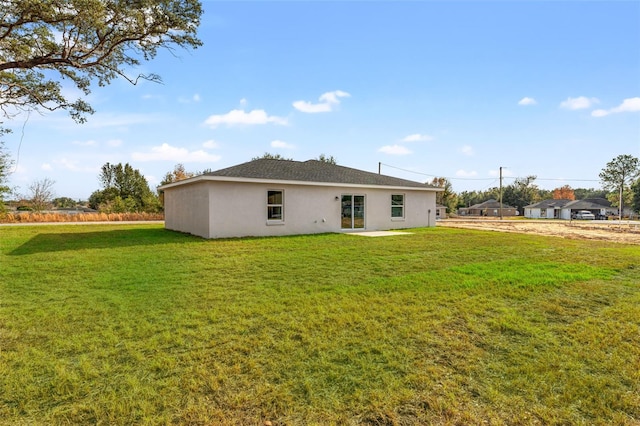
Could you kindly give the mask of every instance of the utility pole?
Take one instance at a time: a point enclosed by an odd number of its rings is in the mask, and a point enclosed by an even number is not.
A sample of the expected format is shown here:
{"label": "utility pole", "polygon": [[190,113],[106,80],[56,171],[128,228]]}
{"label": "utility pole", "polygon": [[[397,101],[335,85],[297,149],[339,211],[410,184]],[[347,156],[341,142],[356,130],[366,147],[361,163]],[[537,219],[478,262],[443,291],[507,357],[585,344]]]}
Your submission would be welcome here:
{"label": "utility pole", "polygon": [[381,162],[379,162],[378,165],[378,174],[381,174]]}
{"label": "utility pole", "polygon": [[499,211],[500,215],[500,220],[503,220],[503,204],[502,185],[502,171],[503,167],[501,165],[499,169],[500,173],[499,191],[499,195],[500,209]]}

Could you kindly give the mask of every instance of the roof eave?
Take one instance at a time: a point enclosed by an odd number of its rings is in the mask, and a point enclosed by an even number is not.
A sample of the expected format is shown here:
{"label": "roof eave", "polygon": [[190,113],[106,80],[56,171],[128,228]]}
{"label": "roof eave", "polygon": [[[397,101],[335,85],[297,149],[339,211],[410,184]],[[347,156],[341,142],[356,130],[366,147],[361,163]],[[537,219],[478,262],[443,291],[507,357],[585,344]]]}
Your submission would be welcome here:
{"label": "roof eave", "polygon": [[423,187],[414,186],[392,185],[358,184],[352,183],[328,182],[305,181],[277,179],[252,178],[220,176],[201,175],[195,177],[163,185],[157,188],[161,191],[179,186],[198,183],[206,181],[223,182],[254,183],[258,183],[278,185],[291,185],[329,187],[342,187],[388,189],[406,190],[429,191],[439,192],[444,191],[444,188],[427,186]]}

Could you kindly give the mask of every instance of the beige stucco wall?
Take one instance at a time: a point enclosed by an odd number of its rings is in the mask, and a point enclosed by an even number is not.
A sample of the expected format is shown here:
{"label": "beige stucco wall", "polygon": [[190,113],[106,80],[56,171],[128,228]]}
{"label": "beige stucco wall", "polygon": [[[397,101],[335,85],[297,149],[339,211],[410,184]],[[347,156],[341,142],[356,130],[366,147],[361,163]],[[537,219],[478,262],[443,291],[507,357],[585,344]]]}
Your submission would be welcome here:
{"label": "beige stucco wall", "polygon": [[164,191],[165,228],[169,229],[193,234],[202,237],[209,238],[210,232],[209,228],[210,218],[209,198],[210,186],[207,182],[201,182],[168,189]]}
{"label": "beige stucco wall", "polygon": [[[388,189],[257,183],[215,181],[175,187],[165,191],[165,222],[167,228],[190,233],[208,238],[219,238],[249,236],[268,236],[338,232],[348,232],[341,229],[341,195],[365,195],[365,230],[380,230],[435,226],[435,192],[401,189]],[[267,221],[267,190],[284,190],[284,220],[280,223]],[[405,194],[405,218],[401,220],[391,218],[391,194]]]}

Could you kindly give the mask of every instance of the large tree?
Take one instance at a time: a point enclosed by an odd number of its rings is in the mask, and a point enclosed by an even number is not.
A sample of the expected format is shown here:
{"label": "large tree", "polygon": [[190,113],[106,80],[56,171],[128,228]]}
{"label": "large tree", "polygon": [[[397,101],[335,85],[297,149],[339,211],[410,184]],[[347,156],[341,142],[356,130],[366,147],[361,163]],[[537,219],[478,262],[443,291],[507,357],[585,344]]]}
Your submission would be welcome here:
{"label": "large tree", "polygon": [[458,196],[453,190],[452,184],[447,178],[443,177],[434,177],[432,181],[431,180],[431,185],[439,187],[445,190],[436,193],[436,204],[442,205],[446,207],[448,213],[455,212],[458,202]]}
{"label": "large tree", "polygon": [[587,188],[576,188],[574,190],[575,198],[580,200],[590,198],[606,198],[608,191],[603,189]]}
{"label": "large tree", "polygon": [[503,193],[503,202],[506,204],[517,208],[521,215],[524,213],[524,207],[533,203],[539,200],[539,188],[534,183],[536,176],[526,176],[528,177],[515,179],[514,183],[505,187]]}
{"label": "large tree", "polygon": [[601,172],[599,176],[605,189],[617,192],[619,201],[618,205],[619,209],[619,219],[621,220],[623,215],[624,201],[624,192],[629,189],[629,185],[640,175],[640,160],[632,155],[625,154],[618,156],[606,164],[605,168]]}
{"label": "large tree", "polygon": [[633,193],[632,202],[632,206],[634,211],[640,213],[640,177],[635,183],[631,185],[631,189]]}
{"label": "large tree", "polygon": [[171,183],[190,178],[195,176],[199,173],[195,172],[191,172],[187,171],[182,163],[179,163],[174,166],[174,170],[166,173],[164,177],[159,186],[165,185]]}
{"label": "large tree", "polygon": [[564,185],[564,186],[554,189],[552,193],[553,199],[559,199],[574,200],[576,199],[574,190],[568,185]]}
{"label": "large tree", "polygon": [[44,179],[35,181],[28,187],[29,191],[29,196],[27,197],[30,202],[32,209],[37,212],[45,210],[51,206],[54,196],[54,188],[55,181],[45,177]]}
{"label": "large tree", "polygon": [[147,180],[139,171],[128,164],[123,165],[122,163],[115,165],[107,163],[102,167],[99,179],[103,186],[103,190],[94,191],[89,198],[90,207],[99,210],[118,213],[123,212],[154,212],[160,209],[160,205],[157,197],[150,189]]}
{"label": "large tree", "polygon": [[202,45],[196,34],[202,11],[200,1],[196,0],[0,0],[0,117],[9,118],[19,110],[67,110],[76,121],[83,122],[86,114],[94,111],[84,99],[68,99],[62,87],[62,80],[69,80],[86,95],[90,93],[90,86],[94,82],[101,86],[108,85],[114,78],[121,77],[134,84],[140,79],[159,81],[160,77],[154,74],[136,75],[131,71],[143,61],[153,59],[160,49],[195,48]]}

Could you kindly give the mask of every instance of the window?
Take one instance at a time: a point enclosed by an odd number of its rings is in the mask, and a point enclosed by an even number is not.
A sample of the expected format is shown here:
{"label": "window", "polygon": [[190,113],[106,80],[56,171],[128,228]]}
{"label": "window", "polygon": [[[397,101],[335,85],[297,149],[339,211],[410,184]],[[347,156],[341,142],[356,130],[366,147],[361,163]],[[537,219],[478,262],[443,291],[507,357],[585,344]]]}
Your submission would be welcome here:
{"label": "window", "polygon": [[284,221],[283,210],[283,190],[268,190],[267,209],[267,219],[270,221]]}
{"label": "window", "polygon": [[399,219],[404,218],[404,194],[392,194],[391,197],[391,215],[392,219]]}

